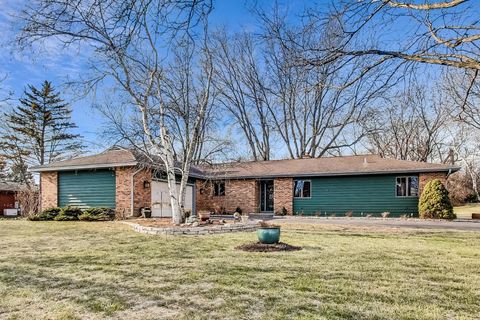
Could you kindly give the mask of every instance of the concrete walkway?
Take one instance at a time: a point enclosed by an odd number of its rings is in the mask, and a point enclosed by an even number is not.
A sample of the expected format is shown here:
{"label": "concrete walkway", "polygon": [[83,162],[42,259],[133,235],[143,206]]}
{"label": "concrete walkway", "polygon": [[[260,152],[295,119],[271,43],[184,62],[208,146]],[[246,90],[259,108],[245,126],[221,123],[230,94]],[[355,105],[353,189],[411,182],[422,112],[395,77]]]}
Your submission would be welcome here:
{"label": "concrete walkway", "polygon": [[340,217],[336,218],[308,217],[296,217],[289,216],[285,217],[276,217],[270,221],[277,223],[313,224],[324,225],[352,226],[359,227],[383,227],[402,228],[425,229],[438,229],[451,230],[474,231],[480,231],[480,221],[470,220],[452,220],[454,221],[409,219],[391,218],[384,219],[378,218],[344,218]]}

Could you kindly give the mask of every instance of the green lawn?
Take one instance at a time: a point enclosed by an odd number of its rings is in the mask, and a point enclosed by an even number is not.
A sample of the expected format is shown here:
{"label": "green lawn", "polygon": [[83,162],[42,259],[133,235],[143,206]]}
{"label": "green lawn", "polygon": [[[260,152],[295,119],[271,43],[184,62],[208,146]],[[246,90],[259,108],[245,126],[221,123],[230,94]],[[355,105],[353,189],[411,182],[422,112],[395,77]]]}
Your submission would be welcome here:
{"label": "green lawn", "polygon": [[472,204],[467,204],[463,206],[454,207],[454,212],[456,213],[457,217],[458,218],[471,219],[471,214],[474,213],[480,213],[480,203],[470,203]]}
{"label": "green lawn", "polygon": [[0,319],[160,319],[164,318],[187,319],[462,319],[477,319],[480,312],[480,234],[463,232],[376,230],[322,228],[318,226],[297,226],[293,229],[283,228],[282,241],[305,247],[303,251],[283,253],[246,253],[233,250],[236,245],[256,240],[254,233],[239,233],[198,237],[149,236],[132,232],[127,226],[118,223],[38,222],[3,220],[0,225]]}

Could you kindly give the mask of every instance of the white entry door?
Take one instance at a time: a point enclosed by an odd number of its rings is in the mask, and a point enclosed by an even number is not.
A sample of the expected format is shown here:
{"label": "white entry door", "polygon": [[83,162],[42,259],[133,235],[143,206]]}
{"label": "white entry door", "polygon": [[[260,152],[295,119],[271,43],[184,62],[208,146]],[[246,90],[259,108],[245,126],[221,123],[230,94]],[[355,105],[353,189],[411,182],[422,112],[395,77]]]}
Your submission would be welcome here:
{"label": "white entry door", "polygon": [[[172,209],[169,196],[169,191],[167,182],[157,181],[152,181],[151,186],[151,195],[152,213],[152,217],[172,217]],[[185,210],[193,210],[193,186],[187,185],[186,189],[185,206]],[[179,192],[179,184],[177,184],[177,192]]]}

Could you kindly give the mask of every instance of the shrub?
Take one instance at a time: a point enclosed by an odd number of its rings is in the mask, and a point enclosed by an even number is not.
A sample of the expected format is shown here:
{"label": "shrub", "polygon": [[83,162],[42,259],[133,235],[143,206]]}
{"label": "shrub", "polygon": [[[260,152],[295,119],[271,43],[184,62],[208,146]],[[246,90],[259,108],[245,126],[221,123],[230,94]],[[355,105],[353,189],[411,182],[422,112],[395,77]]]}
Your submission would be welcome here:
{"label": "shrub", "polygon": [[106,221],[113,220],[115,217],[115,210],[111,208],[91,208],[86,210],[82,213],[78,215],[78,220],[87,221]]}
{"label": "shrub", "polygon": [[19,204],[21,209],[21,215],[29,218],[37,213],[39,209],[39,193],[36,189],[32,189],[24,188],[16,193],[16,200]]}
{"label": "shrub", "polygon": [[62,209],[58,215],[53,219],[56,221],[71,221],[78,220],[78,216],[82,214],[82,210],[76,207],[68,206],[69,207],[62,208]]}
{"label": "shrub", "polygon": [[478,199],[475,193],[471,193],[466,196],[464,200],[466,201],[464,202],[470,203],[474,203],[478,202]]}
{"label": "shrub", "polygon": [[29,216],[28,220],[35,221],[49,221],[53,220],[59,215],[62,210],[61,208],[57,207],[53,207],[44,210],[40,213],[33,215]]}
{"label": "shrub", "polygon": [[453,219],[457,216],[454,214],[452,205],[449,198],[449,194],[447,190],[440,180],[436,179],[430,181],[426,184],[423,192],[421,195],[419,202],[419,213],[421,218],[428,219]]}

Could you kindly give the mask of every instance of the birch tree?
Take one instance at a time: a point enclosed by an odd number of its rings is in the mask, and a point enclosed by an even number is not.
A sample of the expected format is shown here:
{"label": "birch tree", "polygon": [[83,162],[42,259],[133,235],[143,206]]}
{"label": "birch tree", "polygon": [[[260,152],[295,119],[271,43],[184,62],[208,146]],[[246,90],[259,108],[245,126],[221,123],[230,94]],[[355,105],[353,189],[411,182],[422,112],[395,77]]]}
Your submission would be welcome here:
{"label": "birch tree", "polygon": [[[78,46],[92,50],[90,70],[92,76],[86,80],[85,84],[92,88],[103,80],[113,80],[117,89],[129,96],[129,101],[140,111],[143,130],[150,147],[151,154],[160,158],[167,176],[174,223],[178,224],[182,222],[186,185],[193,157],[201,136],[202,123],[211,98],[212,66],[206,35],[207,18],[212,6],[209,1],[188,1],[100,0],[89,1],[85,0],[70,1],[66,0],[39,0],[29,4],[23,14],[24,24],[19,40],[22,45],[51,38],[61,42],[65,47],[73,49]],[[172,48],[181,39],[189,42],[196,47],[193,51],[203,56],[202,64],[197,68],[204,76],[197,100],[191,103],[192,111],[189,133],[183,132],[186,143],[179,163],[175,150],[175,139],[168,121],[176,115],[172,112],[171,102],[165,95],[167,82],[166,71],[171,60],[168,54]],[[158,131],[153,131],[150,125],[150,117],[157,117]],[[179,193],[176,187],[176,175],[181,175]]]}

